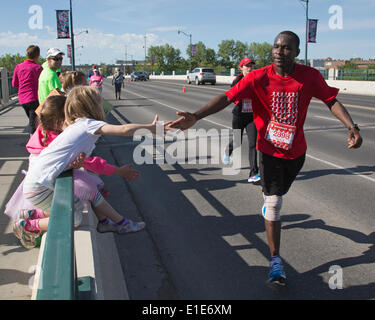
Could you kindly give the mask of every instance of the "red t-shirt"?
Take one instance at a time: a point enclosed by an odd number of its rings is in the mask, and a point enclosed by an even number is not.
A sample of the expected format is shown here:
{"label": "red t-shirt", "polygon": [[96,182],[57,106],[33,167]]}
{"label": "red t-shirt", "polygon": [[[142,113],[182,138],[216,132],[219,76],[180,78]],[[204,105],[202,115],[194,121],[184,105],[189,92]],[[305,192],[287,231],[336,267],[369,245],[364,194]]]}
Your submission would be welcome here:
{"label": "red t-shirt", "polygon": [[[295,64],[294,72],[288,77],[283,77],[276,74],[273,63],[263,68],[251,72],[233,87],[225,93],[231,101],[241,100],[247,98],[252,99],[254,122],[258,131],[257,144],[257,149],[266,154],[280,158],[289,159],[293,159],[297,158],[306,152],[307,147],[303,129],[308,107],[312,97],[318,98],[327,104],[337,96],[339,89],[328,86],[324,79],[319,71],[313,68],[299,64]],[[277,147],[266,139],[267,133],[267,128],[272,116],[273,120],[284,125],[296,127],[293,139],[289,150]]]}

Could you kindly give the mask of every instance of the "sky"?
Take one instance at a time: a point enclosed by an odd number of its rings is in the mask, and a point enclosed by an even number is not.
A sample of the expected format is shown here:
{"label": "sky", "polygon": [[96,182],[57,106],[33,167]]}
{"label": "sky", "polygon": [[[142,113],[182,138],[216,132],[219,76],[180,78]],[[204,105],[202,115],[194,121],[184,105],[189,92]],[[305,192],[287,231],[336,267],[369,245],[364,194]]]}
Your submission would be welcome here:
{"label": "sky", "polygon": [[[199,41],[217,52],[219,43],[223,40],[238,40],[244,42],[267,42],[272,44],[276,35],[281,31],[290,30],[298,34],[301,40],[301,52],[299,58],[304,59],[305,53],[305,2],[298,0],[193,0],[187,1],[172,0],[73,0],[73,24],[75,36],[76,64],[85,64],[114,63],[118,60],[143,60],[145,56],[145,48],[167,44],[181,50],[181,55],[186,58],[186,51],[190,38],[177,30],[182,31],[186,34],[191,34],[193,44]],[[309,0],[309,19],[318,19],[317,42],[308,44],[308,59],[316,59],[330,57],[334,59],[348,59],[352,58],[375,59],[375,0]],[[56,47],[65,52],[70,40],[57,39],[56,16],[55,10],[69,9],[69,0],[0,0],[1,8],[0,31],[0,56],[19,53],[23,55],[30,44],[37,44],[41,49],[41,56],[44,57],[48,48]]]}

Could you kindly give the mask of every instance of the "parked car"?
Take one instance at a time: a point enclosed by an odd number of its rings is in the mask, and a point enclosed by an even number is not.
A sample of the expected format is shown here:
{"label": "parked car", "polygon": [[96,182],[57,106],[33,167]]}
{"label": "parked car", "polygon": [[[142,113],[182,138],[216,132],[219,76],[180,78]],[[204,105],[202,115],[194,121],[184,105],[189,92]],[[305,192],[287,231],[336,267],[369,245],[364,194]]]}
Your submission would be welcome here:
{"label": "parked car", "polygon": [[212,68],[204,67],[200,67],[196,68],[187,75],[187,82],[189,85],[192,81],[193,82],[197,85],[206,83],[207,82],[211,83],[213,85],[217,84],[216,83],[216,75],[213,69]]}
{"label": "parked car", "polygon": [[146,81],[147,79],[147,78],[144,72],[139,71],[135,71],[131,73],[131,81]]}

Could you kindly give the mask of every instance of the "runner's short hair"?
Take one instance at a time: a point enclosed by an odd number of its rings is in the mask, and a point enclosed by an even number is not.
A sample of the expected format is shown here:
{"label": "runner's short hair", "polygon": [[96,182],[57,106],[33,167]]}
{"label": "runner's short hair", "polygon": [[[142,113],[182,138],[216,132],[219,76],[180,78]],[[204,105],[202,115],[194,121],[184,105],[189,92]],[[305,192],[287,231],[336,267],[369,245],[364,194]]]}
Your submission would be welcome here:
{"label": "runner's short hair", "polygon": [[30,45],[27,49],[27,57],[28,59],[32,59],[36,58],[40,56],[40,48],[38,46],[34,45]]}
{"label": "runner's short hair", "polygon": [[295,42],[297,46],[298,49],[300,45],[300,40],[298,36],[298,35],[291,31],[283,31],[278,34],[280,35],[286,35],[292,38]]}

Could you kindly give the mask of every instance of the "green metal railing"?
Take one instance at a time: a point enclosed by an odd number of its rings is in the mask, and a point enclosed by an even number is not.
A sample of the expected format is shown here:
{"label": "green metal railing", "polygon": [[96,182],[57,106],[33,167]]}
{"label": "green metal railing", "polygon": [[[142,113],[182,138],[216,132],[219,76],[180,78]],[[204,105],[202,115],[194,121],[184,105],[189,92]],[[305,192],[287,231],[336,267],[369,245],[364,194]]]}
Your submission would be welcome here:
{"label": "green metal railing", "polygon": [[11,98],[18,95],[18,88],[16,88],[12,87],[12,79],[13,75],[12,74],[8,72],[8,86],[9,94],[9,98]]}
{"label": "green metal railing", "polygon": [[348,80],[371,81],[375,81],[375,69],[355,70],[338,69],[338,73],[337,80]]}
{"label": "green metal railing", "polygon": [[41,266],[41,270],[36,300],[72,300],[76,298],[75,264],[74,251],[74,232],[73,183],[72,169],[61,174],[56,180],[55,188],[50,217]]}
{"label": "green metal railing", "polygon": [[[16,88],[12,87],[12,73],[8,72],[7,73],[7,83],[4,85],[8,88],[9,98],[11,98],[18,95],[18,88]],[[2,92],[2,87],[3,85],[1,77],[0,78],[0,99],[4,98],[3,97]]]}
{"label": "green metal railing", "polygon": [[77,278],[74,248],[74,217],[73,194],[73,178],[72,169],[61,174],[56,181],[55,188],[47,234],[46,236],[43,256],[41,266],[41,270],[36,298],[38,300],[60,300],[91,299],[91,278],[87,277]]}
{"label": "green metal railing", "polygon": [[325,79],[327,80],[328,78],[328,69],[324,69],[326,70],[319,70],[322,75],[324,78]]}

